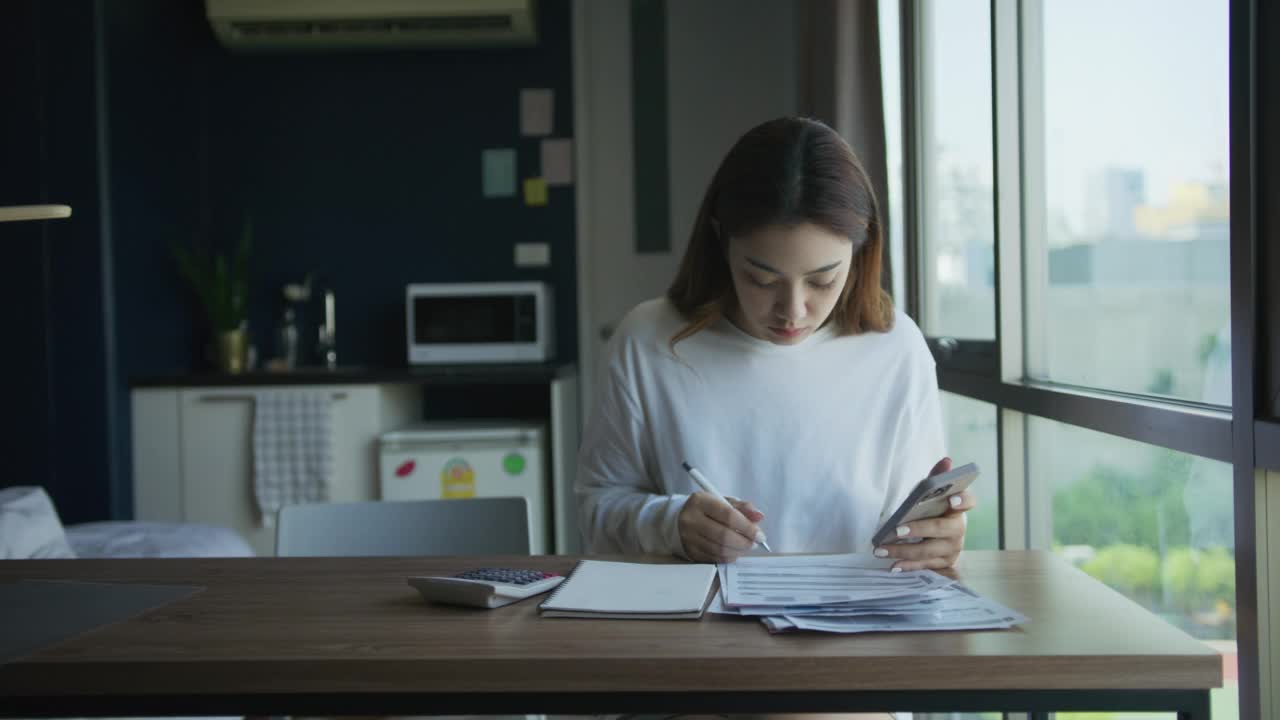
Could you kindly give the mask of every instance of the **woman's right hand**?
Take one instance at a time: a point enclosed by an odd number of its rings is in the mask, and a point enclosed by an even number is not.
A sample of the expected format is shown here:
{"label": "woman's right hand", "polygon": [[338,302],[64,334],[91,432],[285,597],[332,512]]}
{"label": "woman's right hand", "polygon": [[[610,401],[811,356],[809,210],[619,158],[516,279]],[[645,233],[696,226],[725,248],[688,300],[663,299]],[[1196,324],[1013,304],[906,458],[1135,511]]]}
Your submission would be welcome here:
{"label": "woman's right hand", "polygon": [[727,503],[705,492],[695,492],[689,496],[678,517],[678,528],[686,555],[693,561],[713,563],[732,562],[753,548],[758,531],[758,524],[765,516],[750,503],[733,498],[727,498]]}

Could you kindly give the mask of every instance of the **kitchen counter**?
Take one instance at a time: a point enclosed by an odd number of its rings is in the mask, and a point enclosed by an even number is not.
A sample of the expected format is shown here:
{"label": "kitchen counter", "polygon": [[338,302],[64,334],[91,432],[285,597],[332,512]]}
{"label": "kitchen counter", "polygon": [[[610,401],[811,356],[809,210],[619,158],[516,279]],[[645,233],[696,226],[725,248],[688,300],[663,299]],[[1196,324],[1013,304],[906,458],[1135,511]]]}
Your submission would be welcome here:
{"label": "kitchen counter", "polygon": [[238,374],[184,371],[136,376],[129,381],[131,388],[166,388],[301,385],[331,385],[406,383],[442,384],[455,383],[529,383],[546,382],[575,374],[575,366],[571,363],[514,363],[510,364],[474,364],[384,368],[360,366],[341,366],[332,370],[319,367],[305,367],[287,371],[257,370]]}

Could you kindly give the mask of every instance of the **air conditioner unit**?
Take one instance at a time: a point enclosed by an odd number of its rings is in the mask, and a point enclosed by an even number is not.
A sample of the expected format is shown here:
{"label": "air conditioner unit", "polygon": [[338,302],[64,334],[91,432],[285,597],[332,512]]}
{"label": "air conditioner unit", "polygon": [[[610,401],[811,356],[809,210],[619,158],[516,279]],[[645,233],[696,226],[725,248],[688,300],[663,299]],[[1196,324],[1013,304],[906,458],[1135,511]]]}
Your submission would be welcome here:
{"label": "air conditioner unit", "polygon": [[207,17],[219,41],[232,50],[386,49],[441,46],[506,46],[533,45],[537,40],[534,0],[206,0]]}

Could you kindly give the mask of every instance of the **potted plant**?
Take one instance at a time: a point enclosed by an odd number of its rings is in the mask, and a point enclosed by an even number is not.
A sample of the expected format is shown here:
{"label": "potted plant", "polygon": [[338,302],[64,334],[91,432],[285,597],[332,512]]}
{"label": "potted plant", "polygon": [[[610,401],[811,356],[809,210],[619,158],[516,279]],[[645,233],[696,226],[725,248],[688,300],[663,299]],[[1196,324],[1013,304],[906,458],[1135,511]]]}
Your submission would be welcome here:
{"label": "potted plant", "polygon": [[251,246],[252,224],[246,219],[240,241],[232,258],[212,252],[197,243],[190,247],[174,246],[173,252],[181,274],[186,278],[204,308],[215,341],[217,365],[222,371],[238,374],[247,368],[248,344],[247,316],[248,302],[248,258]]}

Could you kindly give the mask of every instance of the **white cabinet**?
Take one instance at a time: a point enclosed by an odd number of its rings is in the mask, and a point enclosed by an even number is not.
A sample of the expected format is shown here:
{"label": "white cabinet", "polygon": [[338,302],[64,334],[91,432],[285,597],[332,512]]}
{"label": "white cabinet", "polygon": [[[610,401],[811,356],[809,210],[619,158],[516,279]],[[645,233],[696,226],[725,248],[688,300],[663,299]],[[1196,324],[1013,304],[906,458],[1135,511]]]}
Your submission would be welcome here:
{"label": "white cabinet", "polygon": [[580,438],[579,399],[579,384],[576,374],[565,374],[550,381],[550,426],[553,541],[556,554],[578,554],[582,552],[583,546],[578,517],[576,495],[574,491],[574,482]]}
{"label": "white cabinet", "polygon": [[137,389],[131,391],[133,490],[134,519],[172,522],[183,521],[183,493],[181,443],[180,390],[173,388]]}
{"label": "white cabinet", "polygon": [[335,502],[377,500],[377,437],[382,433],[411,423],[421,415],[422,386],[415,384],[367,384],[355,385],[158,388],[137,389],[132,392],[134,489],[135,518],[139,520],[203,523],[228,527],[240,533],[260,555],[274,555],[274,529],[263,527],[253,493],[252,444],[253,397],[255,392],[305,388],[333,393],[333,472],[329,498]]}
{"label": "white cabinet", "polygon": [[[182,385],[135,388],[132,392],[134,511],[137,520],[212,524],[237,530],[260,555],[274,555],[274,528],[263,528],[253,493],[252,424],[255,392],[305,389],[333,393],[333,474],[329,497],[334,502],[379,500],[378,436],[413,424],[423,418],[423,398],[432,403],[435,382],[454,384],[462,381],[446,371],[434,376],[424,371],[404,374],[387,382],[321,385],[187,387]],[[550,375],[519,375],[523,382],[535,382],[546,389],[547,470],[551,476],[549,505],[553,552],[572,555],[582,551],[573,485],[579,436],[578,383],[576,373],[568,369]],[[509,374],[467,376],[463,385],[511,382]],[[496,418],[504,415],[509,408],[487,407]]]}

